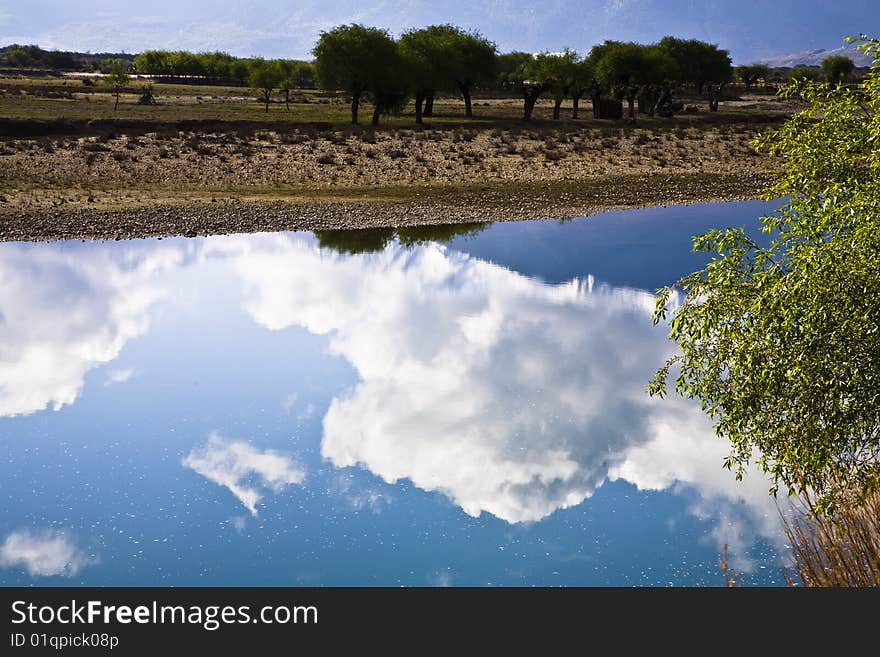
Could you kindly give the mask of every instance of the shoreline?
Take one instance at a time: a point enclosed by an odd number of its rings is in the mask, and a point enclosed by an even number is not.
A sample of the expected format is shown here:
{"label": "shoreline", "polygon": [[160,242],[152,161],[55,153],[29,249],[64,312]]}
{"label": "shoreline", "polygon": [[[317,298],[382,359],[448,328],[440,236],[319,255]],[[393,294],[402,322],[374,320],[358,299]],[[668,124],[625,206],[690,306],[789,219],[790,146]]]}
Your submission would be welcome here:
{"label": "shoreline", "polygon": [[334,196],[328,193],[278,196],[260,195],[215,199],[209,194],[178,200],[148,196],[128,206],[105,209],[78,208],[8,212],[0,212],[0,241],[114,240],[181,236],[190,237],[222,234],[311,230],[342,230],[543,219],[564,220],[612,210],[758,199],[771,178],[770,173],[714,174],[700,173],[587,177],[581,180],[458,186],[411,187],[404,190],[378,188],[358,193],[341,188]]}

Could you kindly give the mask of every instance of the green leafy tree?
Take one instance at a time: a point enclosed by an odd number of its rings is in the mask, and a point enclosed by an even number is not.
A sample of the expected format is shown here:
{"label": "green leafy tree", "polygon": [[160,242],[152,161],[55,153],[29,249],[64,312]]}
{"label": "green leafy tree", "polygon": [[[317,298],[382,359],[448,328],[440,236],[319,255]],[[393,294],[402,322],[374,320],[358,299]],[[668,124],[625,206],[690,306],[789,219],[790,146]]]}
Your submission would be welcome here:
{"label": "green leafy tree", "polygon": [[747,92],[760,80],[766,80],[770,72],[769,66],[760,64],[755,64],[751,65],[744,65],[736,67],[735,71],[736,77],[745,85]]}
{"label": "green leafy tree", "polygon": [[365,95],[370,92],[376,104],[374,111],[374,122],[378,122],[378,113],[382,111],[381,105],[388,102],[394,94],[388,92],[397,82],[404,83],[399,74],[403,64],[397,45],[385,30],[367,27],[357,24],[339,26],[321,34],[318,42],[313,50],[315,71],[319,86],[326,91],[342,91],[351,101],[351,122],[357,125],[359,106]]}
{"label": "green leafy tree", "polygon": [[416,121],[421,122],[422,111],[421,102],[425,101],[429,108],[436,90],[454,90],[460,93],[465,103],[465,115],[469,118],[473,116],[471,93],[476,85],[490,82],[494,79],[496,71],[496,46],[476,32],[468,32],[452,25],[442,24],[405,32],[400,39],[401,53],[408,63],[413,85],[413,92],[416,98]]}
{"label": "green leafy tree", "polygon": [[[759,243],[742,229],[713,230],[694,239],[695,249],[716,254],[707,266],[659,292],[655,315],[657,323],[671,314],[670,333],[680,352],[658,371],[648,390],[654,395],[665,395],[667,379],[674,378],[676,393],[697,400],[715,421],[716,434],[729,440],[732,449],[725,465],[741,470],[754,457],[780,483],[797,492],[813,491],[828,501],[841,486],[855,491],[877,481],[880,452],[880,152],[875,146],[880,140],[880,66],[876,62],[863,91],[801,81],[783,90],[783,97],[802,97],[810,105],[779,129],[757,140],[758,147],[781,161],[781,177],[766,192],[766,198],[789,198],[780,212],[762,219],[766,240]],[[861,47],[880,58],[880,43],[870,40]],[[681,304],[674,303],[674,290],[684,295]]]}
{"label": "green leafy tree", "polygon": [[477,32],[468,32],[452,26],[447,26],[450,30],[451,49],[454,55],[452,60],[454,64],[453,80],[465,103],[465,116],[470,119],[473,115],[471,94],[473,89],[476,85],[490,82],[495,74],[496,68],[497,46]]}
{"label": "green leafy tree", "polygon": [[423,106],[440,89],[451,89],[455,75],[455,64],[453,60],[455,54],[452,50],[448,27],[440,25],[407,31],[400,37],[400,54],[406,64],[406,75],[408,76],[415,101],[415,121],[420,125],[423,121]]}
{"label": "green leafy tree", "polygon": [[276,60],[274,64],[276,68],[276,74],[279,91],[284,94],[286,111],[290,111],[290,91],[297,88],[301,88],[311,77],[311,65],[307,62],[292,60]]}
{"label": "green leafy tree", "polygon": [[116,59],[109,62],[109,71],[104,77],[102,82],[113,90],[115,97],[114,111],[117,110],[121,93],[125,88],[129,81],[128,65],[124,60]]}
{"label": "green leafy tree", "polygon": [[172,75],[171,66],[168,52],[159,50],[148,50],[140,53],[134,58],[134,68],[138,73],[146,75]]}
{"label": "green leafy tree", "polygon": [[839,55],[835,55],[827,58],[822,61],[821,66],[822,72],[827,82],[835,86],[846,80],[851,75],[855,68],[853,60],[848,57]]}
{"label": "green leafy tree", "polygon": [[529,64],[533,58],[533,54],[519,51],[509,52],[498,56],[496,62],[496,85],[502,89],[519,88],[523,81],[523,75],[527,64]]}
{"label": "green leafy tree", "polygon": [[597,80],[608,90],[627,100],[630,119],[635,117],[635,100],[641,90],[648,85],[659,85],[675,76],[675,63],[665,50],[656,46],[646,46],[641,44],[611,42],[603,51],[595,65],[595,75]]}
{"label": "green leafy tree", "polygon": [[821,81],[822,75],[821,69],[817,67],[807,66],[798,66],[790,70],[787,76],[789,81],[794,81],[805,80],[813,82]]}
{"label": "green leafy tree", "polygon": [[675,79],[682,83],[696,86],[698,93],[702,94],[704,87],[708,84],[725,84],[733,80],[733,69],[728,51],[720,49],[717,45],[693,39],[686,40],[668,36],[660,40],[658,46],[668,54],[675,63]]}
{"label": "green leafy tree", "polygon": [[574,51],[566,49],[561,53],[551,55],[547,62],[551,68],[549,79],[549,91],[554,100],[553,119],[560,120],[561,106],[564,100],[570,97],[575,82],[579,57]]}
{"label": "green leafy tree", "polygon": [[568,90],[572,103],[572,119],[579,119],[579,106],[581,98],[590,91],[595,83],[595,78],[592,63],[587,59],[583,59],[574,63],[570,71],[570,82]]}
{"label": "green leafy tree", "polygon": [[197,56],[200,62],[201,68],[205,76],[214,81],[226,78],[231,78],[231,68],[236,58],[229,54],[224,52],[216,51],[218,52],[201,53]]}
{"label": "green leafy tree", "polygon": [[281,82],[281,73],[277,65],[273,62],[265,60],[261,58],[255,58],[250,61],[249,66],[248,85],[258,92],[260,101],[264,103],[265,107],[265,112],[268,112],[273,91],[277,88]]}
{"label": "green leafy tree", "polygon": [[535,105],[542,94],[560,84],[559,78],[563,63],[563,58],[556,54],[550,53],[541,53],[530,58],[524,64],[521,71],[517,76],[520,80],[520,89],[524,100],[523,121],[531,121]]}

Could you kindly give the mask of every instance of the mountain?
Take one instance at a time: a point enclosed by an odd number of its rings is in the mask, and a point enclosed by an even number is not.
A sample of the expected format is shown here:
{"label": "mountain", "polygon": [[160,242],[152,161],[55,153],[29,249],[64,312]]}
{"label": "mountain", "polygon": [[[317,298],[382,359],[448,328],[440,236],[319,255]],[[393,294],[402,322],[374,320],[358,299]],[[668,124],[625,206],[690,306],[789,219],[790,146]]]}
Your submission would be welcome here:
{"label": "mountain", "polygon": [[819,66],[825,58],[832,56],[841,55],[846,56],[853,60],[857,67],[868,67],[872,65],[872,58],[851,46],[842,46],[834,49],[818,49],[770,57],[759,60],[755,63],[762,63],[774,68],[781,68],[785,67],[792,68],[796,66]]}

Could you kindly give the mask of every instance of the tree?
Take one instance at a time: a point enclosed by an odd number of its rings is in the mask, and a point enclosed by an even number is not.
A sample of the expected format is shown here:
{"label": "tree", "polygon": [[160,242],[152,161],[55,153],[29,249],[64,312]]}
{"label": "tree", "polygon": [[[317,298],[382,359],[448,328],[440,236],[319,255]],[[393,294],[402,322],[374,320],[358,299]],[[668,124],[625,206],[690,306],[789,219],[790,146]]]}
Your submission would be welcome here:
{"label": "tree", "polygon": [[769,74],[770,70],[766,65],[757,64],[751,65],[744,65],[736,67],[735,72],[737,78],[744,83],[747,91],[751,89],[758,80],[766,79]]}
{"label": "tree", "polygon": [[659,85],[675,76],[674,62],[665,50],[656,46],[649,46],[633,43],[606,42],[607,44],[595,65],[595,77],[607,89],[627,99],[630,119],[635,117],[635,98],[647,85]]}
{"label": "tree", "polygon": [[519,51],[512,52],[499,55],[496,60],[496,82],[497,86],[503,89],[518,88],[522,85],[524,72],[527,64],[530,63],[534,56],[533,54]]}
{"label": "tree", "polygon": [[134,58],[134,68],[138,73],[148,75],[172,75],[168,51],[148,50],[140,53]]}
{"label": "tree", "polygon": [[575,76],[577,71],[578,55],[573,51],[566,49],[561,53],[551,55],[547,62],[551,68],[549,78],[549,90],[554,100],[553,119],[559,121],[562,102],[570,96],[575,82]]}
{"label": "tree", "polygon": [[821,69],[813,66],[797,66],[790,71],[787,76],[789,81],[808,80],[808,81],[817,82],[821,79],[822,75]]}
{"label": "tree", "polygon": [[523,121],[530,121],[536,104],[541,95],[556,85],[560,84],[558,78],[561,72],[562,64],[562,58],[558,55],[550,53],[542,53],[532,57],[524,64],[521,73],[517,76],[521,79],[520,86],[524,101]]}
{"label": "tree", "polygon": [[496,69],[496,46],[476,32],[468,32],[447,23],[405,32],[401,37],[400,43],[402,54],[409,63],[414,85],[413,93],[416,97],[416,121],[421,122],[422,111],[421,102],[426,104],[425,116],[431,114],[430,108],[435,92],[443,89],[459,91],[465,103],[465,115],[469,118],[473,116],[471,95],[474,85],[489,82],[494,78]]}
{"label": "tree", "polygon": [[295,60],[276,60],[274,64],[276,68],[276,74],[279,91],[284,94],[286,110],[290,110],[289,102],[290,98],[290,90],[303,86],[306,80],[310,79],[311,71],[311,67],[309,63]]}
{"label": "tree", "polygon": [[275,63],[267,61],[261,58],[255,58],[250,61],[249,66],[248,82],[249,86],[259,93],[259,100],[265,104],[265,112],[268,112],[271,99],[272,93],[279,85],[281,81],[281,73],[278,66]]}
{"label": "tree", "polygon": [[590,91],[595,82],[593,68],[591,62],[587,59],[583,59],[574,63],[570,72],[571,75],[569,87],[569,92],[572,102],[572,119],[579,119],[579,103],[581,98]]}
{"label": "tree", "polygon": [[717,45],[693,39],[685,40],[667,36],[660,40],[658,46],[668,54],[674,62],[676,71],[674,76],[679,82],[696,86],[698,93],[702,95],[705,85],[712,83],[723,84],[730,82],[734,76],[728,51],[720,49]]}
{"label": "tree", "polygon": [[[777,130],[756,141],[757,146],[783,163],[780,177],[765,193],[766,198],[789,198],[780,212],[760,220],[769,244],[759,243],[742,229],[713,230],[694,239],[695,249],[716,254],[707,266],[659,292],[654,319],[659,323],[671,312],[670,334],[680,352],[659,369],[648,390],[663,397],[668,377],[675,377],[675,393],[698,400],[715,422],[716,434],[729,440],[732,448],[725,465],[736,468],[738,477],[753,457],[780,483],[799,493],[812,491],[831,504],[837,489],[862,490],[878,481],[880,473],[880,181],[880,153],[872,145],[880,141],[880,42],[870,41],[861,46],[878,58],[863,91],[801,81],[783,90],[783,97],[803,97],[810,105]],[[680,305],[673,302],[674,289],[684,294]]]}
{"label": "tree", "polygon": [[836,86],[847,79],[852,73],[855,67],[853,60],[848,57],[839,55],[835,55],[824,59],[821,64],[821,69],[826,81],[831,85]]}
{"label": "tree", "polygon": [[105,85],[112,88],[115,98],[114,111],[116,111],[119,103],[120,95],[125,88],[130,78],[128,71],[128,66],[126,62],[120,59],[114,59],[109,64],[109,72],[102,80]]}
{"label": "tree", "polygon": [[[396,72],[395,65],[400,65],[401,61],[397,46],[385,30],[367,27],[357,24],[339,26],[321,34],[318,42],[313,51],[315,59],[314,66],[320,87],[327,91],[342,91],[351,101],[351,122],[357,125],[359,105],[365,94],[369,92],[375,97],[384,95],[382,89],[392,86]],[[374,110],[374,122],[378,122],[378,115]]]}
{"label": "tree", "polygon": [[447,26],[431,26],[426,28],[409,30],[402,35],[400,41],[400,53],[406,64],[407,73],[415,100],[415,121],[420,125],[423,121],[423,106],[428,99],[432,99],[437,90],[452,87],[453,83],[455,65],[452,59],[455,54],[452,50]]}
{"label": "tree", "polygon": [[465,103],[465,116],[469,118],[473,117],[471,93],[475,85],[488,82],[494,77],[496,68],[497,46],[477,32],[467,32],[452,26],[447,26],[450,30],[450,39],[454,56],[452,60],[454,64],[453,75],[453,80]]}

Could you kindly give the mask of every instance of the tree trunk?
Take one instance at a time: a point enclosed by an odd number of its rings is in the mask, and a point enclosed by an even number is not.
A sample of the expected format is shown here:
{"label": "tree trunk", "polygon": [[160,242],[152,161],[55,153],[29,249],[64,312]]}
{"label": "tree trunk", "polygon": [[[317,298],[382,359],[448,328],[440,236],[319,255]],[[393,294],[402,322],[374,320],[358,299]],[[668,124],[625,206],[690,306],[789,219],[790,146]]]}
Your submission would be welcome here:
{"label": "tree trunk", "polygon": [[416,124],[423,124],[422,113],[422,106],[424,99],[423,95],[416,94],[415,99],[415,120]]}
{"label": "tree trunk", "polygon": [[463,98],[465,103],[465,118],[472,118],[472,103],[469,85],[464,84],[459,82],[458,85]]}
{"label": "tree trunk", "polygon": [[572,119],[576,121],[579,117],[579,103],[580,97],[572,97]]}
{"label": "tree trunk", "polygon": [[559,120],[560,118],[562,99],[555,99],[554,103],[553,120]]}
{"label": "tree trunk", "polygon": [[115,95],[115,100],[114,111],[116,111],[117,110],[120,96],[120,94],[117,90],[117,92]]}
{"label": "tree trunk", "polygon": [[289,90],[285,90],[285,102],[286,108],[288,112],[290,111],[289,102],[289,94],[290,94]]}
{"label": "tree trunk", "polygon": [[377,102],[374,106],[371,124],[378,127],[380,118],[380,108]]}
{"label": "tree trunk", "polygon": [[269,110],[270,94],[268,91],[265,91],[264,94],[265,108],[264,110],[267,114]]}
{"label": "tree trunk", "polygon": [[628,109],[628,115],[631,120],[635,118],[635,97],[631,95],[627,97]]}
{"label": "tree trunk", "polygon": [[353,97],[351,104],[351,120],[352,124],[357,125],[358,123],[359,98],[360,97]]}
{"label": "tree trunk", "polygon": [[591,96],[592,105],[593,111],[593,118],[598,120],[601,116],[601,94],[596,93]]}
{"label": "tree trunk", "polygon": [[531,121],[534,107],[542,91],[539,87],[535,87],[531,90],[525,89],[523,90],[524,102],[524,112],[523,121]]}
{"label": "tree trunk", "polygon": [[424,108],[423,112],[423,116],[429,117],[433,116],[434,92],[428,94],[425,100]]}

